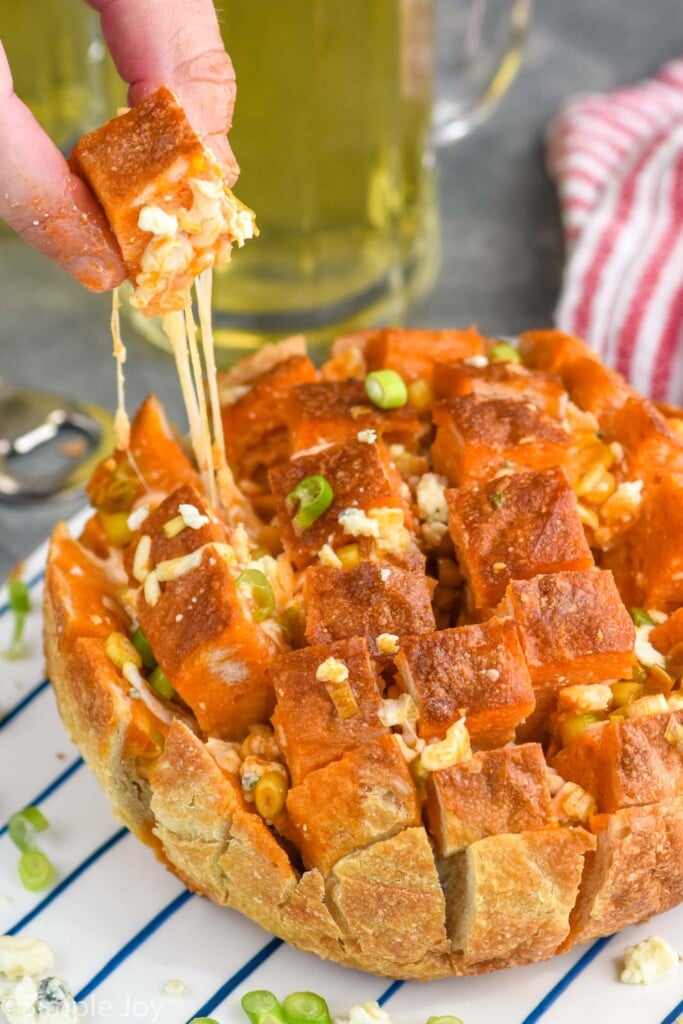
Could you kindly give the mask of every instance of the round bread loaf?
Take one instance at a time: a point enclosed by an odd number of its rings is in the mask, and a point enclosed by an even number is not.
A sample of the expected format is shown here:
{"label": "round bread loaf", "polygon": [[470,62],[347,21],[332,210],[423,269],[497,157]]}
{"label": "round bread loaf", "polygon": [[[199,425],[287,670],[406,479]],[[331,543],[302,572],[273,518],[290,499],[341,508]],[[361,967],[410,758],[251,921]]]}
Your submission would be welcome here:
{"label": "round bread loaf", "polygon": [[130,450],[115,452],[99,466],[88,488],[94,511],[79,540],[60,525],[53,536],[45,586],[45,641],[49,672],[65,724],[122,820],[193,890],[240,911],[298,948],[394,979],[478,973],[539,960],[670,908],[683,897],[683,413],[642,399],[579,340],[553,331],[530,332],[514,348],[470,330],[426,331],[388,329],[339,339],[328,362],[317,370],[298,340],[268,349],[219,379],[228,458],[250,514],[242,525],[209,504],[202,479],[153,398],[147,399],[132,425]]}

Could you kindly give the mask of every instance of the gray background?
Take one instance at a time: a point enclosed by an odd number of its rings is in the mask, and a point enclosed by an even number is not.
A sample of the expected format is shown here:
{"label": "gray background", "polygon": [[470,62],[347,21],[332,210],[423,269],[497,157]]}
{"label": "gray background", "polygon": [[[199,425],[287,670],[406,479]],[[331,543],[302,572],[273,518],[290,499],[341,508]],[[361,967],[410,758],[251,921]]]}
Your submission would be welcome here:
{"label": "gray background", "polygon": [[[606,89],[636,81],[683,51],[683,2],[673,0],[538,0],[522,72],[492,118],[472,135],[440,154],[443,260],[436,289],[421,309],[415,311],[411,322],[430,326],[463,325],[476,320],[488,332],[508,332],[549,323],[560,283],[563,259],[562,236],[554,188],[544,169],[542,132],[563,99],[577,92]],[[0,240],[0,376],[14,385],[40,387],[113,407],[114,373],[108,330],[109,304],[107,298],[88,294],[19,242]],[[53,524],[76,509],[83,499],[28,508],[0,507],[0,577],[47,535]],[[128,404],[134,409],[149,391],[157,392],[171,415],[183,422],[177,385],[169,358],[144,342],[129,337]]]}

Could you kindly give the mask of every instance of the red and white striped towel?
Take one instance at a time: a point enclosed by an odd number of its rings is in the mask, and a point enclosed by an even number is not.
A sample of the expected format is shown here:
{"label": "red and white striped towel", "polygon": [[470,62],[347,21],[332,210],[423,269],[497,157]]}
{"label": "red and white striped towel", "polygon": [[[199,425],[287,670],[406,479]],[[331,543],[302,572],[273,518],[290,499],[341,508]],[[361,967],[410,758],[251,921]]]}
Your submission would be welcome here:
{"label": "red and white striped towel", "polygon": [[583,95],[569,102],[555,119],[548,134],[548,165],[558,184],[568,252],[561,295],[555,315],[558,328],[586,338],[606,362],[626,376],[640,391],[662,401],[683,404],[683,58],[665,66],[652,80],[604,95]]}

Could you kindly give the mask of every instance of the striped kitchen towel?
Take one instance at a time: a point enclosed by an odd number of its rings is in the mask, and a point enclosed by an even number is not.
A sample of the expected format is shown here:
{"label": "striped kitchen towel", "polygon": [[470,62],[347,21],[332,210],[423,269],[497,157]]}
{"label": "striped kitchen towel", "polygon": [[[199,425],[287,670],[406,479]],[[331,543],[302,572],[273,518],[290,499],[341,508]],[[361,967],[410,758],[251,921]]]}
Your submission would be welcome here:
{"label": "striped kitchen towel", "polygon": [[548,166],[558,185],[567,243],[567,261],[556,316],[557,327],[587,339],[605,361],[627,377],[639,390],[658,400],[683,405],[683,58],[666,65],[653,79],[607,94],[582,95],[570,101],[555,118],[547,137]]}

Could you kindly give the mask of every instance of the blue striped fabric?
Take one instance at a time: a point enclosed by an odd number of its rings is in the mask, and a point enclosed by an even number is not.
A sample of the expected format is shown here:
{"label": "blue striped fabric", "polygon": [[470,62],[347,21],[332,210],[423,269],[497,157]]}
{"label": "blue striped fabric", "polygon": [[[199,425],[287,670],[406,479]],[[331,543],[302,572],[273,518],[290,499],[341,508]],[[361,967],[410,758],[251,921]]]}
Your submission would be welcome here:
{"label": "blue striped fabric", "polygon": [[599,939],[592,944],[581,957],[556,983],[545,995],[528,1015],[523,1019],[522,1024],[534,1024],[541,1019],[552,1005],[579,976],[599,954],[602,950],[611,940],[612,936]]}
{"label": "blue striped fabric", "polygon": [[[26,804],[27,807],[40,805],[61,787],[65,783],[84,765],[82,758],[78,757],[59,775],[54,779],[38,794]],[[0,838],[7,832],[7,823],[0,827]]]}
{"label": "blue striped fabric", "polygon": [[674,1008],[661,1022],[661,1024],[675,1024],[683,1014],[683,999]]}
{"label": "blue striped fabric", "polygon": [[9,935],[15,935],[25,929],[28,924],[58,898],[69,887],[128,834],[128,830],[123,828],[112,835],[71,872],[51,889],[47,895],[35,905],[35,907],[5,932]]}
{"label": "blue striped fabric", "polygon": [[0,720],[0,732],[10,725],[13,720],[19,715],[38,697],[50,686],[49,680],[44,679],[29,690],[29,692],[8,712]]}
{"label": "blue striped fabric", "polygon": [[251,958],[232,974],[192,1016],[189,1021],[206,1016],[212,1013],[215,1009],[259,967],[268,959],[283,945],[282,940],[276,938],[267,943],[256,955]]}
{"label": "blue striped fabric", "polygon": [[153,918],[107,961],[102,967],[75,996],[77,1002],[83,1001],[131,956],[165,923],[183,906],[191,899],[193,894],[186,889]]}

